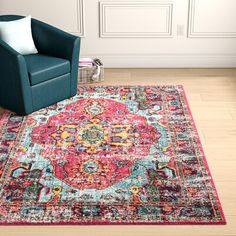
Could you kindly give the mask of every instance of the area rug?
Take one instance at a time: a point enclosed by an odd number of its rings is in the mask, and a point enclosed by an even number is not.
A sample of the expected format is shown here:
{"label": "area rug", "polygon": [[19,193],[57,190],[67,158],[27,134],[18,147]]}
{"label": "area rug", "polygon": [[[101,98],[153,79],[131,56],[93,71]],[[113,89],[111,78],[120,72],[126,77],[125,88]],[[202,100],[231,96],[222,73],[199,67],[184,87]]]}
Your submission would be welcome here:
{"label": "area rug", "polygon": [[127,224],[225,224],[225,220],[222,210],[187,102],[182,86],[79,86],[78,95],[25,117],[18,116],[13,113],[6,111],[0,121],[0,224]]}

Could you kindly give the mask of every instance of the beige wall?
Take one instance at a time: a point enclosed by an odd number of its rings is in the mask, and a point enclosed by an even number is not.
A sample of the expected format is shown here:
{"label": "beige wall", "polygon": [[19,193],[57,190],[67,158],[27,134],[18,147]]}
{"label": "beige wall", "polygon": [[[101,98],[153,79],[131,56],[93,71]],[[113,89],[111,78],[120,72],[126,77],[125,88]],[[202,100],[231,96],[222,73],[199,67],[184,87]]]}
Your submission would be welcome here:
{"label": "beige wall", "polygon": [[235,12],[236,6],[236,0],[164,0],[160,1],[138,0],[35,0],[0,0],[0,14],[28,14],[57,26],[69,32],[83,36],[82,47],[82,56],[89,56],[100,57],[105,63],[107,67],[236,67],[236,16]]}

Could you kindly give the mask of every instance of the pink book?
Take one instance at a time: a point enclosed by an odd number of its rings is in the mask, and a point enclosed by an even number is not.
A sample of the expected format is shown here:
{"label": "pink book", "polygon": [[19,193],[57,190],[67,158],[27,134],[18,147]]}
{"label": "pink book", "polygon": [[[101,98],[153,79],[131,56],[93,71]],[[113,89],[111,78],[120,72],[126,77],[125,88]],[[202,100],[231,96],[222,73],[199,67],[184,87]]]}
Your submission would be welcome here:
{"label": "pink book", "polygon": [[79,62],[79,66],[82,67],[84,67],[93,66],[94,62],[93,64],[93,59],[89,58],[80,58]]}

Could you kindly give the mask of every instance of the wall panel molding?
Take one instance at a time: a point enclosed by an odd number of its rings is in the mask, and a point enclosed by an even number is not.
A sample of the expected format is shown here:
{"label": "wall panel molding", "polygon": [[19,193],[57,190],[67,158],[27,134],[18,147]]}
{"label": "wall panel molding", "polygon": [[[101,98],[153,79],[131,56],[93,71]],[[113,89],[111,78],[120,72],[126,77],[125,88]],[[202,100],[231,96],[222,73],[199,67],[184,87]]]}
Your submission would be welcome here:
{"label": "wall panel molding", "polygon": [[59,28],[65,31],[76,34],[80,36],[85,36],[85,10],[84,6],[85,0],[49,0],[51,1],[45,0],[36,1],[28,0],[20,0],[14,1],[14,5],[10,0],[0,0],[0,15],[5,15],[9,14],[16,15],[30,15],[35,18]]}
{"label": "wall panel molding", "polygon": [[[148,1],[144,2],[138,1],[123,1],[117,2],[109,1],[99,1],[100,9],[99,7],[100,21],[100,37],[116,37],[114,38],[125,37],[143,38],[147,37],[151,38],[156,37],[172,37],[173,35],[172,24],[173,26],[173,7],[174,3],[171,1],[160,2],[158,1]],[[147,16],[140,20],[139,14],[141,12]]]}
{"label": "wall panel molding", "polygon": [[[196,6],[197,2],[196,0],[189,0],[189,5],[188,24],[188,37],[200,37],[205,38],[203,37],[228,38],[232,38],[236,37],[236,31],[229,32],[221,31],[222,30],[216,31],[210,31],[203,30],[205,31],[196,30],[197,23],[196,20],[196,15],[198,14],[196,10]],[[202,19],[203,21],[207,19],[203,19]],[[214,2],[211,3],[214,4]],[[208,19],[209,21],[210,19],[210,18]],[[221,0],[223,1],[225,0]],[[226,4],[225,2],[224,4]]]}
{"label": "wall panel molding", "polygon": [[74,32],[70,32],[76,34],[82,37],[85,37],[85,15],[84,0],[77,0],[77,27],[78,31]]}

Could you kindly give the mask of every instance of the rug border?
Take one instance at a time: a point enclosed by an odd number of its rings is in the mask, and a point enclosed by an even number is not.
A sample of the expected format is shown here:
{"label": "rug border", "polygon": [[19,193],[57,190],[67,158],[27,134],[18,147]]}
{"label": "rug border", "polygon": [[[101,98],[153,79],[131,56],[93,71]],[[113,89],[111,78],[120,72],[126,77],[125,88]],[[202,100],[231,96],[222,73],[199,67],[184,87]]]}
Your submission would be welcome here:
{"label": "rug border", "polygon": [[124,222],[118,222],[100,221],[96,221],[92,222],[88,221],[81,221],[79,222],[68,222],[48,223],[36,223],[22,222],[4,223],[0,223],[0,226],[8,226],[12,227],[17,226],[59,226],[57,225],[64,226],[71,226],[69,225],[78,226],[86,226],[91,225],[96,226],[103,225],[121,225],[119,226],[126,225],[165,225],[172,226],[180,225],[178,226],[189,225],[202,225],[206,226],[217,225],[226,225],[226,222],[220,221],[210,222],[196,222],[192,221],[172,222]]}
{"label": "rug border", "polygon": [[[13,223],[5,222],[0,222],[0,226],[54,226],[58,225],[63,226],[75,225],[79,226],[96,225],[135,225],[166,225],[170,226],[183,225],[203,225],[207,226],[212,225],[226,225],[227,223],[219,197],[209,166],[206,157],[196,125],[195,121],[193,117],[187,97],[183,84],[169,85],[141,85],[137,84],[133,85],[129,85],[101,84],[103,85],[95,84],[81,84],[81,87],[98,87],[115,86],[120,87],[127,86],[131,87],[132,86],[140,86],[144,87],[155,86],[162,87],[175,86],[181,88],[188,113],[191,119],[192,124],[197,136],[197,140],[199,148],[202,154],[202,159],[204,163],[206,169],[210,178],[210,182],[215,193],[216,201],[218,204],[219,210],[222,217],[222,221],[213,221],[215,222],[207,221],[192,221],[170,222],[172,221],[166,222],[125,222],[119,221],[121,222],[100,221],[96,220],[92,222],[91,221],[69,222],[62,222],[64,221],[53,223],[46,223],[24,222],[11,222]],[[7,115],[9,113],[11,113],[11,111],[4,109],[4,111],[1,115],[0,120],[0,124]]]}
{"label": "rug border", "polygon": [[197,129],[195,121],[192,114],[188,100],[186,94],[185,90],[183,85],[179,85],[183,92],[183,94],[187,109],[193,125],[193,127],[197,135],[198,142],[199,148],[202,154],[202,159],[203,161],[209,176],[211,177],[210,180],[210,182],[216,194],[216,200],[218,204],[220,213],[221,213],[222,218],[222,222],[223,224],[227,224],[226,220],[221,203],[216,187],[210,170],[206,157],[201,141],[200,136]]}

